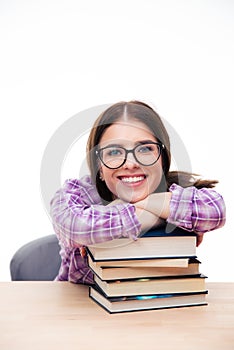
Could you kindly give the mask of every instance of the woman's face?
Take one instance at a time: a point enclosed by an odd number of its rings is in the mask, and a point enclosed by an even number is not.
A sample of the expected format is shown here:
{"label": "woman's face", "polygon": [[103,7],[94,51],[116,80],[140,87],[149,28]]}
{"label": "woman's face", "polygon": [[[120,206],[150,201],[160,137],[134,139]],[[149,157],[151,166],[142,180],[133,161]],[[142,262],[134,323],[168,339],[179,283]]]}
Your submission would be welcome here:
{"label": "woman's face", "polygon": [[[133,203],[142,200],[155,191],[159,185],[163,174],[161,155],[156,163],[150,166],[144,166],[137,162],[132,153],[128,153],[126,162],[119,169],[109,169],[100,162],[100,173],[107,186],[112,193],[114,198],[119,198],[125,201]],[[100,140],[99,148],[101,148],[112,145],[117,145],[123,147],[128,150],[146,142],[157,142],[150,130],[144,123],[134,119],[134,122],[119,121],[113,124],[105,130]]]}

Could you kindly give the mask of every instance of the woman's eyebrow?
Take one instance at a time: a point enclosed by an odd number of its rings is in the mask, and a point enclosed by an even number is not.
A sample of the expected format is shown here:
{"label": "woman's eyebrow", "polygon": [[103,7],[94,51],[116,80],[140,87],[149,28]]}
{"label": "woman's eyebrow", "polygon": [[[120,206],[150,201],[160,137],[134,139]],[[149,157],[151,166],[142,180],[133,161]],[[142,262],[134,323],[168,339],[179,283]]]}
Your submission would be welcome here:
{"label": "woman's eyebrow", "polygon": [[[145,140],[139,140],[134,142],[134,146],[147,144],[149,143],[156,142],[156,140],[151,139],[147,139]],[[125,142],[121,143],[113,143],[107,144],[104,146],[103,146],[99,148],[114,147],[121,147],[126,148]]]}
{"label": "woman's eyebrow", "polygon": [[124,147],[123,144],[113,143],[109,143],[111,144],[107,144],[104,146],[103,146],[99,148],[113,147]]}
{"label": "woman's eyebrow", "polygon": [[146,139],[148,140],[141,140],[136,142],[135,144],[146,144],[154,142],[156,142],[156,140]]}

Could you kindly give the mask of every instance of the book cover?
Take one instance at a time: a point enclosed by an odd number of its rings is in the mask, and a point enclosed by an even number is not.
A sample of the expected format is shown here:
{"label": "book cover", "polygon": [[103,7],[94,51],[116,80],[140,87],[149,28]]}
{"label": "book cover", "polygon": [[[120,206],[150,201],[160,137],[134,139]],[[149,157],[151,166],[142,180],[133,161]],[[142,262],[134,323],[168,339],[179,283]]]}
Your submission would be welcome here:
{"label": "book cover", "polygon": [[93,300],[105,310],[110,313],[116,313],[131,312],[152,310],[170,308],[175,308],[193,306],[202,306],[207,305],[206,298],[207,290],[201,292],[191,293],[181,293],[142,295],[121,297],[107,297],[96,285],[89,287],[89,297]]}
{"label": "book cover", "polygon": [[136,240],[132,240],[128,238],[121,238],[102,243],[87,247],[87,251],[92,260],[96,262],[100,261],[127,260],[131,260],[138,259],[142,260],[160,258],[179,258],[183,257],[185,258],[196,257],[196,234],[178,228],[171,233],[165,233],[165,230],[161,228],[156,230],[151,230]]}

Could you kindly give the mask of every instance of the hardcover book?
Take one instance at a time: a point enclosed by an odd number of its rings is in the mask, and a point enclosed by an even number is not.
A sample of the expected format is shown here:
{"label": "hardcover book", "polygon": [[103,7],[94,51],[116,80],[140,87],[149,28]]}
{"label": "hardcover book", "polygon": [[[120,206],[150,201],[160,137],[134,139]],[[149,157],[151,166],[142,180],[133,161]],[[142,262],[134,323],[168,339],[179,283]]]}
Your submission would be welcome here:
{"label": "hardcover book", "polygon": [[179,276],[167,277],[145,278],[138,279],[118,280],[104,281],[100,279],[97,275],[94,275],[94,281],[98,286],[108,297],[119,296],[144,295],[176,293],[201,292],[205,291],[205,280],[206,276],[201,274],[197,275]]}
{"label": "hardcover book", "polygon": [[144,259],[166,258],[175,257],[179,258],[183,257],[185,258],[196,257],[196,234],[179,229],[177,229],[171,233],[167,234],[164,229],[156,229],[148,232],[141,237],[134,241],[128,238],[121,238],[102,243],[87,247],[87,251],[93,261],[97,262],[100,261],[110,261]]}
{"label": "hardcover book", "polygon": [[96,275],[102,280],[106,280],[121,279],[119,280],[134,278],[139,278],[171,276],[175,276],[194,275],[199,274],[199,266],[200,262],[195,258],[189,259],[189,263],[185,266],[172,267],[170,266],[153,266],[155,267],[147,266],[143,266],[135,267],[137,266],[121,267],[114,266],[110,267],[104,266],[100,266],[96,263],[92,261],[92,260],[88,255],[88,262],[89,266]]}
{"label": "hardcover book", "polygon": [[141,295],[137,296],[117,297],[107,297],[97,286],[93,286],[89,288],[89,294],[90,298],[94,300],[100,306],[110,313],[118,313],[140,311],[153,310],[158,309],[173,308],[193,306],[200,306],[207,305],[206,298],[207,290],[201,292],[193,293],[187,293],[165,294]]}

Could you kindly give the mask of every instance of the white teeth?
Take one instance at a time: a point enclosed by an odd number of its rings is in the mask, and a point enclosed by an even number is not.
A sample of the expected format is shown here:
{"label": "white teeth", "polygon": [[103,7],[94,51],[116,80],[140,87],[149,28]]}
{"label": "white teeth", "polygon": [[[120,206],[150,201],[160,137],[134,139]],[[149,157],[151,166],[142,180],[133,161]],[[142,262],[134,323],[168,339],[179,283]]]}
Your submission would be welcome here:
{"label": "white teeth", "polygon": [[138,182],[144,180],[144,176],[136,176],[134,177],[125,177],[121,178],[122,181],[127,183],[131,183]]}

